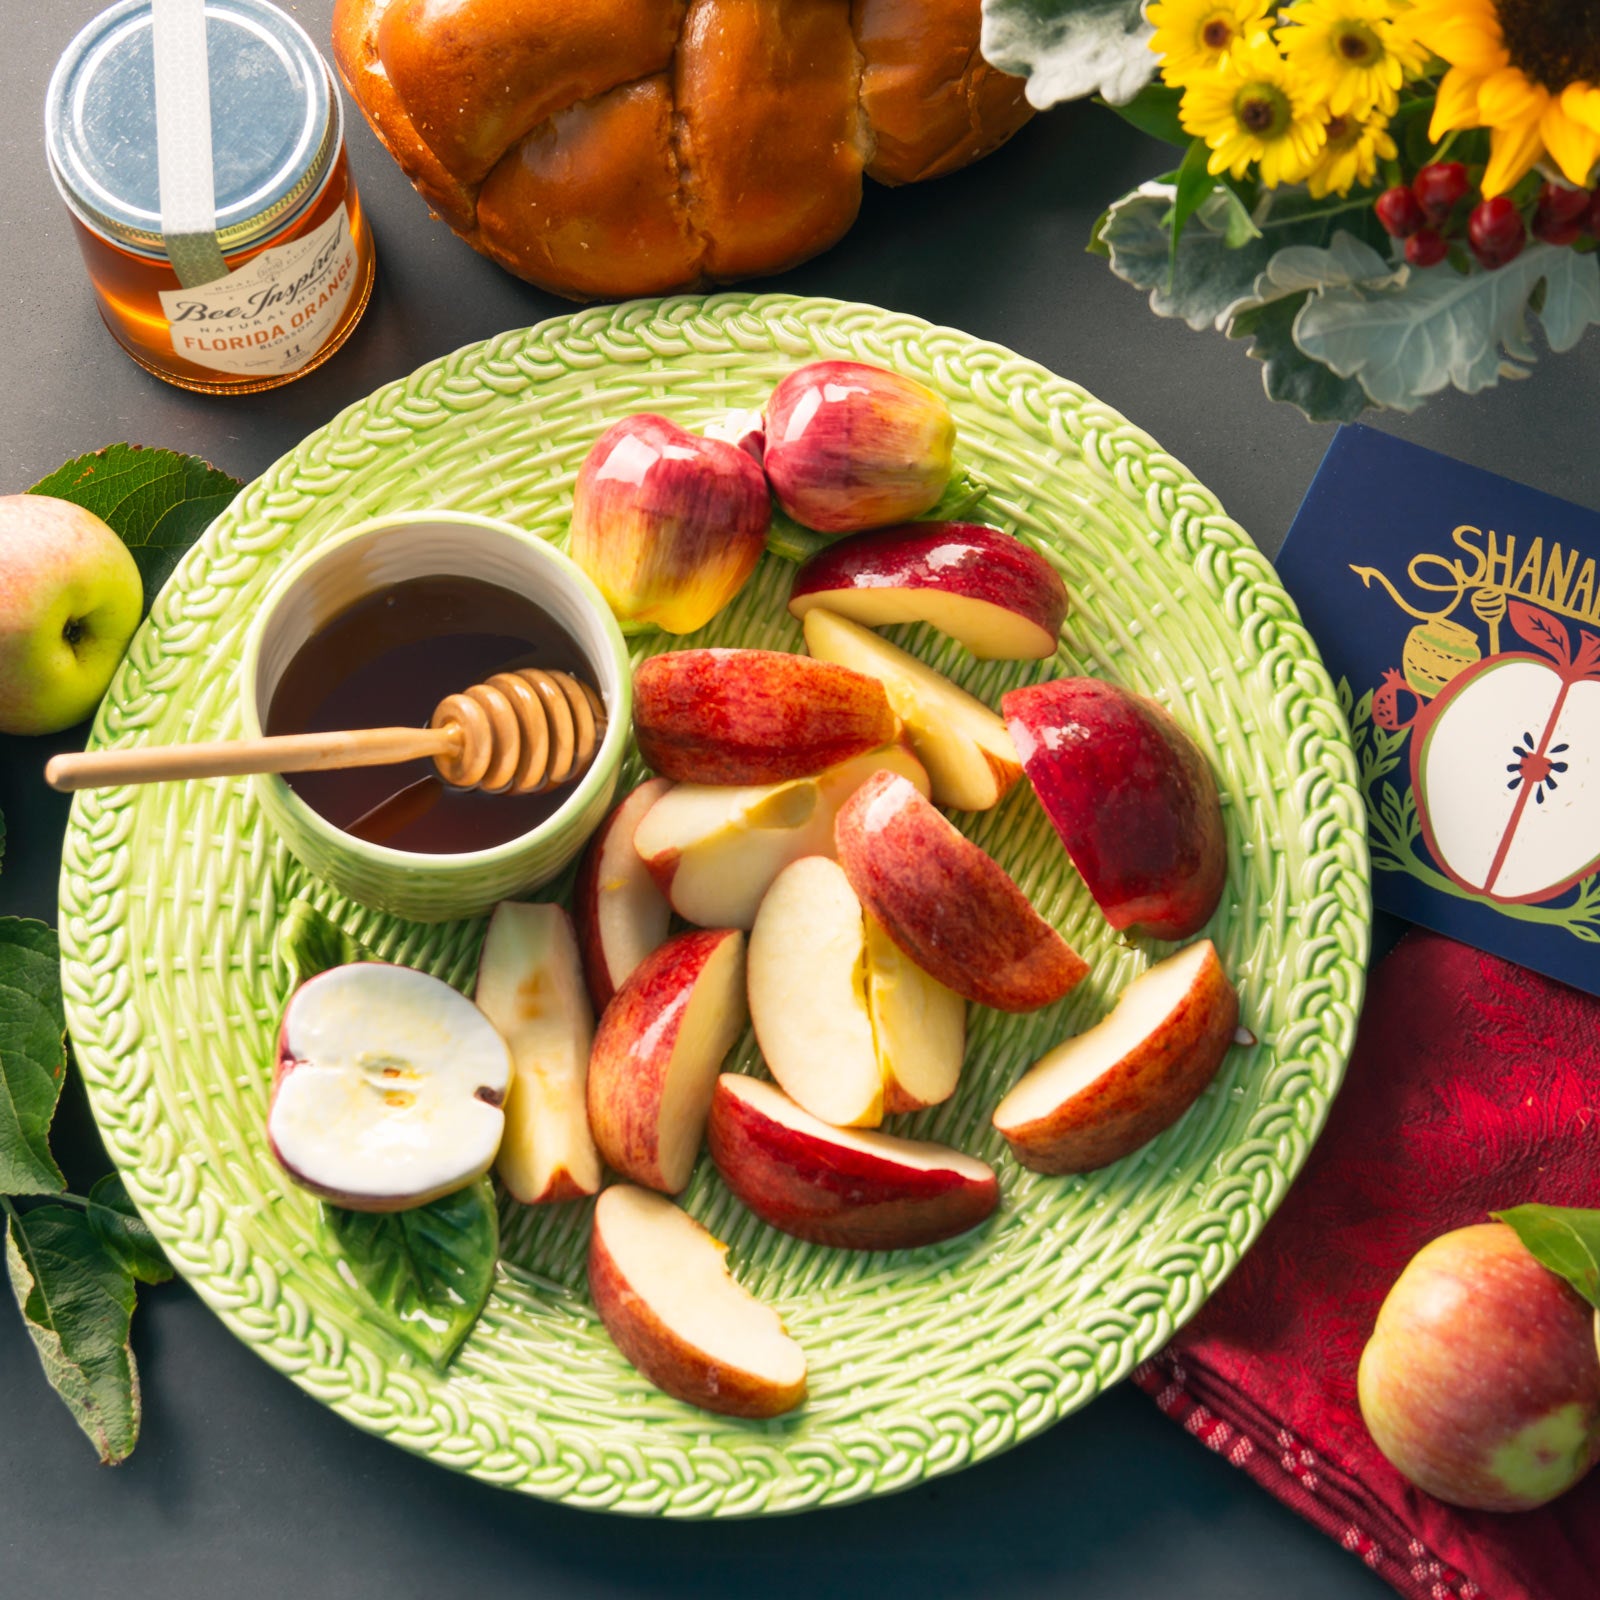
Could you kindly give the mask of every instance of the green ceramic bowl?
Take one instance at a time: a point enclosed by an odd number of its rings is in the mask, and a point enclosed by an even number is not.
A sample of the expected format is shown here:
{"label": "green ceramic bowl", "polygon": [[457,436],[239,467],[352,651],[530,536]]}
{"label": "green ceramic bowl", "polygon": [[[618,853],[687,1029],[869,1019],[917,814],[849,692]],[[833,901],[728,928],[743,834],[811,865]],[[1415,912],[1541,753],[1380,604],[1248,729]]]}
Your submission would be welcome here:
{"label": "green ceramic bowl", "polygon": [[485,914],[499,899],[516,896],[552,880],[574,859],[609,807],[629,742],[633,682],[627,645],[603,597],[581,569],[544,540],[503,521],[456,510],[378,517],[330,536],[289,567],[267,598],[243,645],[241,727],[245,737],[259,736],[274,692],[289,662],[305,641],[351,605],[380,587],[422,576],[466,574],[534,599],[576,641],[593,670],[593,679],[609,712],[606,733],[589,768],[558,809],[535,829],[495,847],[466,853],[430,855],[394,849],[353,838],[318,814],[278,775],[258,775],[251,783],[265,819],[309,871],[355,902],[414,921],[437,922]]}

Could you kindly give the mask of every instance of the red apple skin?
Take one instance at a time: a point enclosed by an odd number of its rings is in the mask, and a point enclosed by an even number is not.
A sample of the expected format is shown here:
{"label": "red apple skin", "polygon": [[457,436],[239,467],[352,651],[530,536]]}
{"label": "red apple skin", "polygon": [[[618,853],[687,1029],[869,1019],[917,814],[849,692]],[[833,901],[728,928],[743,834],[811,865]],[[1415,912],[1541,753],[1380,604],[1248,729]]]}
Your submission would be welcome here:
{"label": "red apple skin", "polygon": [[1160,707],[1115,685],[1096,679],[1066,678],[1010,691],[1002,697],[1002,710],[1029,779],[1085,883],[1112,927],[1162,940],[1186,939],[1206,925],[1220,902],[1227,876],[1227,844],[1216,780],[1196,744]]}
{"label": "red apple skin", "polygon": [[790,1120],[778,1121],[740,1092],[740,1079],[724,1074],[713,1097],[707,1137],[712,1159],[731,1191],[763,1221],[802,1240],[845,1249],[886,1250],[927,1245],[960,1235],[984,1221],[999,1205],[999,1187],[992,1170],[984,1183],[951,1169],[918,1170],[847,1146],[829,1137],[833,1130],[796,1106]]}
{"label": "red apple skin", "polygon": [[[1596,1349],[1595,1312],[1569,1285],[1538,1262],[1505,1223],[1486,1223],[1456,1230],[1428,1243],[1406,1266],[1384,1302],[1358,1368],[1358,1393],[1362,1414],[1374,1441],[1397,1470],[1420,1489],[1454,1505],[1489,1511],[1525,1511],[1551,1500],[1585,1475],[1600,1457],[1600,1358]],[[1564,1412],[1557,1439],[1517,1436]]]}
{"label": "red apple skin", "polygon": [[[627,973],[615,973],[603,941],[599,917],[602,883],[602,864],[607,851],[625,847],[631,853],[633,832],[651,805],[673,785],[666,779],[650,779],[638,786],[610,812],[587,846],[574,885],[573,916],[586,982],[597,1016],[603,1012]],[[638,862],[641,871],[647,870],[645,862]],[[666,887],[657,883],[664,897]]]}
{"label": "red apple skin", "polygon": [[677,1183],[661,1166],[661,1118],[668,1074],[676,1042],[695,985],[711,956],[726,939],[744,939],[738,929],[692,930],[673,937],[644,960],[618,991],[600,1019],[592,1046],[586,1092],[591,1131],[603,1160],[618,1173],[636,1183],[669,1194],[680,1192],[690,1174]]}
{"label": "red apple skin", "polygon": [[[790,592],[789,610],[797,617],[819,604],[871,626],[873,620],[852,607],[852,597],[892,590],[905,615],[894,620],[932,620],[918,609],[918,594],[958,594],[973,602],[1011,614],[1023,644],[1006,659],[1041,659],[1054,655],[1069,603],[1066,587],[1055,569],[1024,542],[1000,530],[977,524],[953,522],[922,522],[869,531],[841,539],[812,556],[798,569]],[[961,640],[983,656],[968,638]]]}
{"label": "red apple skin", "polygon": [[623,624],[653,625],[673,634],[688,633],[705,624],[731,600],[753,571],[763,553],[772,509],[763,471],[749,453],[725,442],[696,435],[655,414],[638,414],[621,419],[604,432],[587,455],[575,482],[569,553],[597,585]]}
{"label": "red apple skin", "polygon": [[955,425],[945,401],[926,386],[881,368],[848,361],[822,361],[798,369],[777,385],[765,409],[764,466],[773,491],[786,513],[804,525],[822,533],[843,533],[895,523],[921,515],[937,502],[952,472]]}
{"label": "red apple skin", "polygon": [[636,670],[634,682],[634,730],[642,757],[658,774],[681,781],[726,785],[764,784],[814,775],[839,762],[893,741],[897,725],[882,684],[864,674],[804,655],[751,649],[699,649],[652,656]]}
{"label": "red apple skin", "polygon": [[835,824],[836,855],[858,897],[894,941],[923,970],[966,999],[1009,1012],[1033,1011],[1064,996],[1088,973],[1087,963],[1035,912],[1022,891],[998,863],[960,833],[911,783],[895,774],[881,771],[868,780],[842,807]]}

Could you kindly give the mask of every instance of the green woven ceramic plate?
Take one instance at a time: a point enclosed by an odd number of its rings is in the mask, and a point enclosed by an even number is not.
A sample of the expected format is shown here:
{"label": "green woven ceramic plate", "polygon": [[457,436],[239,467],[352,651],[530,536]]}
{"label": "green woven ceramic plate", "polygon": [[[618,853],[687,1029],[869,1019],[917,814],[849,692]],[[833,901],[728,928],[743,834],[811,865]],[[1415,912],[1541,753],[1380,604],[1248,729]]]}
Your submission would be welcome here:
{"label": "green woven ceramic plate", "polygon": [[[999,1094],[1046,1047],[1096,1018],[1161,948],[1125,943],[1105,925],[1024,783],[993,813],[963,820],[1094,967],[1069,1000],[1026,1018],[975,1011],[960,1093],[901,1130],[955,1143],[997,1165],[1004,1203],[988,1226],[936,1248],[865,1256],[802,1245],[745,1214],[703,1162],[685,1204],[730,1246],[738,1278],[776,1305],[810,1359],[811,1399],[796,1415],[759,1425],[720,1419],[662,1396],[625,1365],[589,1308],[582,1275],[589,1207],[504,1208],[503,1263],[489,1308],[446,1377],[414,1359],[352,1303],[321,1246],[315,1201],[283,1180],[262,1137],[280,979],[272,968],[273,931],[287,902],[308,895],[388,956],[467,982],[481,925],[407,926],[333,899],[269,837],[241,779],[78,795],[66,844],[60,908],[70,1028],[100,1127],[136,1201],[179,1268],[234,1332],[315,1396],[361,1427],[485,1480],[578,1505],[685,1518],[779,1512],[884,1493],[999,1452],[1083,1404],[1165,1343],[1238,1262],[1304,1161],[1342,1075],[1361,999],[1369,920],[1364,820],[1343,719],[1319,658],[1267,564],[1204,488],[1138,430],[1071,384],[1000,348],[873,307],[729,294],[588,310],[457,352],[349,409],[248,487],[183,562],[134,644],[99,717],[96,740],[116,744],[224,737],[239,731],[239,647],[254,610],[283,564],[336,528],[387,511],[443,506],[500,516],[561,539],[578,463],[603,425],[632,410],[658,410],[692,426],[725,407],[759,405],[779,375],[813,357],[855,357],[910,372],[946,394],[958,419],[963,457],[995,487],[987,514],[1033,542],[1061,569],[1075,601],[1055,662],[981,664],[922,629],[897,636],[992,703],[1006,686],[1070,671],[1109,675],[1165,702],[1200,739],[1221,782],[1232,848],[1229,888],[1212,928],[1259,1045],[1236,1049],[1192,1112],[1140,1153],[1091,1177],[1047,1179],[1019,1170],[987,1123]],[[770,556],[728,613],[686,642],[801,648],[784,604],[791,568]]]}

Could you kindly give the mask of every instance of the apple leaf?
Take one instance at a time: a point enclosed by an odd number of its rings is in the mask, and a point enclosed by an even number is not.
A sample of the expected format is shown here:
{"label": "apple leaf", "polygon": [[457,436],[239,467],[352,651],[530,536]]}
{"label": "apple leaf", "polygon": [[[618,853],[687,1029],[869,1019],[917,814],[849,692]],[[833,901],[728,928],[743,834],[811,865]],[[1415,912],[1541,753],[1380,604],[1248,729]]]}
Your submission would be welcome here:
{"label": "apple leaf", "polygon": [[65,1028],[56,933],[44,923],[28,919],[0,918],[0,1194],[20,1195],[62,1192],[67,1185],[49,1150],[48,1136],[66,1072]]}
{"label": "apple leaf", "polygon": [[92,1230],[102,1245],[139,1283],[158,1284],[173,1278],[173,1269],[162,1248],[128,1196],[120,1174],[112,1173],[99,1180],[90,1191],[86,1213]]}
{"label": "apple leaf", "polygon": [[1513,598],[1508,607],[1511,622],[1515,632],[1542,652],[1550,656],[1562,667],[1571,667],[1572,659],[1569,634],[1565,626],[1557,623],[1545,612]]}
{"label": "apple leaf", "polygon": [[46,1374],[107,1465],[122,1461],[134,1447],[139,1432],[140,1402],[137,1372],[128,1340],[135,1295],[133,1275],[100,1241],[84,1211],[52,1202],[20,1214],[10,1209],[5,1239],[10,1280]]}
{"label": "apple leaf", "polygon": [[1512,1227],[1528,1250],[1546,1267],[1566,1280],[1587,1301],[1600,1310],[1600,1210],[1527,1204],[1492,1214],[1496,1219]]}
{"label": "apple leaf", "polygon": [[1131,101],[1156,73],[1157,59],[1147,45],[1154,30],[1144,21],[1142,0],[983,0],[980,50],[985,59],[998,70],[1026,78],[1028,103],[1041,110],[1061,101],[1097,94],[1113,104]]}
{"label": "apple leaf", "polygon": [[181,556],[228,505],[241,488],[239,481],[195,457],[166,450],[119,443],[69,461],[29,490],[80,504],[106,522],[131,550],[143,581],[146,611]]}
{"label": "apple leaf", "polygon": [[288,976],[282,993],[290,994],[302,984],[319,973],[341,965],[375,960],[374,954],[306,900],[297,900],[289,905],[278,928],[275,941],[275,957]]}
{"label": "apple leaf", "polygon": [[493,1280],[498,1251],[498,1219],[491,1183],[485,1177],[455,1193],[422,1206],[391,1213],[356,1212],[325,1203],[322,1214],[339,1250],[341,1275],[370,1301],[383,1322],[441,1371],[453,1357],[486,1303]]}

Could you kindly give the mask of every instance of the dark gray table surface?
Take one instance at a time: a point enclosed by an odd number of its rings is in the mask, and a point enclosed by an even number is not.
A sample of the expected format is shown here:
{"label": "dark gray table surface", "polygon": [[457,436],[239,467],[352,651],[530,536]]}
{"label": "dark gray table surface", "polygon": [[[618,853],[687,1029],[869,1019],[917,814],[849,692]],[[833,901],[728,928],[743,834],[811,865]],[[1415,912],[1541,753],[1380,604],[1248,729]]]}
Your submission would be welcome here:
{"label": "dark gray table surface", "polygon": [[[18,1316],[0,1303],[0,1596],[44,1600],[151,1596],[400,1600],[413,1596],[875,1595],[1140,1597],[1184,1594],[1188,1600],[1362,1600],[1391,1592],[1362,1567],[1123,1387],[1004,1456],[887,1500],[797,1517],[718,1526],[641,1523],[532,1502],[451,1474],[357,1431],[272,1371],[222,1327],[183,1284],[143,1291],[134,1334],[146,1405],[142,1443],[121,1469],[104,1470],[46,1386]],[[919,189],[869,189],[856,229],[830,253],[770,283],[772,288],[875,302],[1000,342],[1077,381],[1150,432],[1206,481],[1267,552],[1276,551],[1331,433],[1264,399],[1257,367],[1223,339],[1162,321],[1082,247],[1102,206],[1167,164],[1163,151],[1101,110],[1081,104],[1046,114],[980,167]],[[336,359],[296,385],[243,399],[192,396],[143,374],[104,333],[42,153],[42,97],[52,64],[96,0],[24,7],[10,0],[0,71],[0,169],[7,173],[0,289],[0,492],[20,491],[72,455],[122,439],[192,451],[247,480],[354,399],[459,345],[565,311],[566,305],[503,274],[437,225],[356,116],[349,148],[380,247],[379,284],[363,324]],[[1600,341],[1543,363],[1531,379],[1470,400],[1452,393],[1411,418],[1379,422],[1406,437],[1590,505],[1600,505]],[[65,805],[37,776],[46,753],[81,742],[82,731],[46,741],[0,740],[0,804],[9,828],[0,913],[52,917]],[[85,1184],[107,1166],[80,1089],[69,1086],[60,1124],[69,1178]],[[332,0],[308,0],[290,8],[322,44]]]}

